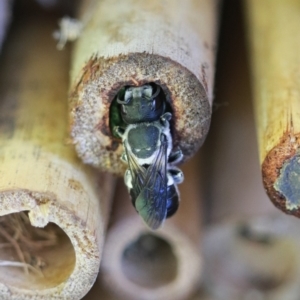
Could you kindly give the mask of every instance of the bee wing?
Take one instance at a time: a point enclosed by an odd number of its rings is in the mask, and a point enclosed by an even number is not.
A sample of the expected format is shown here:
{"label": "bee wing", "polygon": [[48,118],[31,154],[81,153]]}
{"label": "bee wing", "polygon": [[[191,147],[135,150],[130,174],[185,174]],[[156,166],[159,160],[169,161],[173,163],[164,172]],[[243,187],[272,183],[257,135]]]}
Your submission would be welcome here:
{"label": "bee wing", "polygon": [[166,138],[163,134],[162,139],[161,145],[154,163],[149,166],[142,175],[143,179],[143,185],[139,187],[141,189],[135,202],[135,207],[138,212],[148,226],[153,229],[156,229],[161,226],[161,225],[166,218],[167,210],[167,143]]}

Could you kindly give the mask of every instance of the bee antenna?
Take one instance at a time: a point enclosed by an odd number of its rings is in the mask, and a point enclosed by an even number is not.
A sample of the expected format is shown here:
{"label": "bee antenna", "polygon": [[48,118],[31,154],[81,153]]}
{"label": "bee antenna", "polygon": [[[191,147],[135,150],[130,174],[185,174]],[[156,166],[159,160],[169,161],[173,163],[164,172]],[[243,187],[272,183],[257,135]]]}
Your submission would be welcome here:
{"label": "bee antenna", "polygon": [[120,104],[124,105],[122,104],[128,104],[129,102],[129,98],[127,101],[123,100],[122,101],[119,97],[119,94],[117,98],[117,103]]}
{"label": "bee antenna", "polygon": [[158,96],[158,94],[159,94],[161,89],[160,88],[157,84],[157,88],[155,92],[151,97],[151,99],[156,98],[154,97]]}
{"label": "bee antenna", "polygon": [[120,104],[126,104],[126,101],[120,100],[118,97],[117,99],[117,103]]}

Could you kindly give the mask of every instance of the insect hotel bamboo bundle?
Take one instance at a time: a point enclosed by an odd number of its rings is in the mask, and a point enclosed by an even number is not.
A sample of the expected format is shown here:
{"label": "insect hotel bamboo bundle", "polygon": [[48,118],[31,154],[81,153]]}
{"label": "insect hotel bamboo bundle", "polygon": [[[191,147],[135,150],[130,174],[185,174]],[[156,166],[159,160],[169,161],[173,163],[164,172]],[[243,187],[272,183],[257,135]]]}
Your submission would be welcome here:
{"label": "insect hotel bamboo bundle", "polygon": [[299,17],[300,5],[297,0],[281,1],[260,1],[250,0],[245,7],[248,19],[248,28],[250,40],[250,51],[254,92],[254,101],[259,149],[259,154],[264,185],[271,201],[279,208],[289,214],[300,216],[299,201],[299,144],[300,122],[299,116],[300,110],[299,98],[300,88],[299,74],[300,70],[300,21]]}
{"label": "insect hotel bamboo bundle", "polygon": [[78,18],[82,21],[83,29],[74,49],[72,64],[70,97],[71,135],[77,151],[84,162],[116,174],[123,175],[126,167],[120,160],[123,146],[120,139],[114,137],[110,127],[110,107],[119,90],[125,86],[138,86],[147,83],[155,83],[161,87],[171,108],[172,113],[171,128],[175,147],[180,147],[185,159],[193,155],[203,142],[210,124],[214,69],[218,1],[205,0],[197,1],[190,0],[186,1],[175,0],[161,1],[137,1],[133,0],[119,1],[104,0],[106,1],[84,1]]}
{"label": "insect hotel bamboo bundle", "polygon": [[114,205],[110,228],[106,239],[101,269],[101,277],[112,292],[122,299],[154,300],[165,299],[183,300],[190,296],[200,285],[202,265],[200,243],[201,234],[200,211],[199,162],[197,155],[182,168],[185,173],[185,182],[180,186],[181,202],[178,213],[164,224],[161,229],[154,231],[149,230],[143,223],[136,213],[130,201],[124,186],[117,188],[117,196]]}
{"label": "insect hotel bamboo bundle", "polygon": [[67,130],[67,107],[66,103],[68,78],[69,58],[68,51],[58,52],[55,47],[55,43],[50,37],[57,20],[48,16],[27,13],[25,17],[19,17],[3,51],[0,66],[0,255],[0,299],[80,299],[85,295],[92,285],[98,273],[109,204],[112,192],[113,182],[110,177],[98,174],[81,164],[76,157],[75,152],[66,144]]}
{"label": "insect hotel bamboo bundle", "polygon": [[224,9],[224,22],[221,35],[219,65],[221,71],[217,78],[218,90],[216,94],[216,103],[229,100],[229,105],[221,108],[215,112],[210,135],[206,144],[209,148],[205,159],[208,165],[206,172],[207,188],[209,192],[208,200],[210,209],[209,218],[210,227],[206,228],[203,241],[203,253],[205,264],[204,277],[213,299],[218,300],[263,299],[278,300],[284,299],[295,300],[299,299],[300,285],[300,257],[299,253],[300,237],[298,227],[298,220],[285,215],[280,212],[268,201],[262,185],[256,147],[255,127],[251,104],[251,94],[248,67],[246,61],[246,48],[242,41],[244,34],[238,12],[232,8],[232,2],[229,10]]}

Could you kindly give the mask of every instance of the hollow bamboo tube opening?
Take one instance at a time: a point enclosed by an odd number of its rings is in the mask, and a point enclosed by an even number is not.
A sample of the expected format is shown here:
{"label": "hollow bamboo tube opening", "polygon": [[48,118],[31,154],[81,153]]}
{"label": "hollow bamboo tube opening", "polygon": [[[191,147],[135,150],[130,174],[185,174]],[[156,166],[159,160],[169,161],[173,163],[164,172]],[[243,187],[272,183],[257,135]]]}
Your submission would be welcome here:
{"label": "hollow bamboo tube opening", "polygon": [[300,128],[299,115],[300,111],[299,98],[299,88],[300,42],[300,23],[299,18],[300,6],[298,1],[261,1],[250,0],[245,7],[248,24],[250,52],[252,72],[256,121],[260,160],[264,185],[271,201],[279,208],[288,214],[300,216],[299,201],[299,138]]}
{"label": "hollow bamboo tube opening", "polygon": [[270,202],[264,191],[260,177],[259,160],[256,149],[255,125],[251,104],[251,92],[244,36],[243,25],[241,18],[241,6],[238,0],[224,5],[224,10],[220,44],[220,54],[218,64],[221,71],[217,75],[216,79],[218,87],[216,94],[216,104],[228,102],[228,105],[221,107],[215,112],[210,133],[205,148],[206,154],[204,158],[208,166],[205,171],[207,183],[207,195],[210,227],[205,232],[203,243],[203,250],[205,265],[204,275],[207,286],[215,300],[237,300],[286,299],[295,300],[299,299],[300,264],[300,257],[298,253],[299,242],[298,221],[279,212]]}
{"label": "hollow bamboo tube opening", "polygon": [[68,51],[58,52],[52,39],[51,34],[56,25],[56,16],[46,15],[39,11],[27,12],[22,11],[22,16],[18,15],[15,23],[1,55],[0,72],[0,249],[0,299],[80,299],[85,295],[92,285],[98,273],[105,229],[113,185],[113,181],[109,176],[97,173],[79,162],[74,151],[67,144],[67,109],[68,57]]}
{"label": "hollow bamboo tube opening", "polygon": [[140,223],[139,218],[130,222],[123,222],[117,225],[125,229],[117,228],[118,232],[110,231],[108,237],[102,265],[103,277],[110,289],[127,299],[169,299],[184,299],[195,289],[201,274],[200,261],[200,249],[198,254],[190,241],[182,234],[174,228],[165,228],[161,231],[153,233],[145,229],[145,225]]}
{"label": "hollow bamboo tube opening", "polygon": [[71,242],[68,236],[60,227],[53,223],[49,223],[43,228],[38,228],[31,225],[28,215],[26,211],[0,216],[0,281],[7,286],[11,286],[26,289],[37,289],[37,290],[54,287],[66,281],[73,271],[75,266],[75,252]]}
{"label": "hollow bamboo tube opening", "polygon": [[273,219],[264,215],[264,217],[247,219],[243,220],[243,223],[239,222],[225,220],[219,224],[214,226],[207,231],[204,240],[204,255],[206,262],[206,270],[205,272],[209,288],[215,299],[221,300],[230,299],[234,300],[247,299],[289,299],[294,300],[298,299],[299,293],[300,271],[300,257],[298,253],[298,249],[300,244],[299,234],[291,234],[290,230],[297,222],[288,222],[280,217]]}
{"label": "hollow bamboo tube opening", "polygon": [[162,228],[156,231],[149,230],[134,210],[125,188],[123,184],[117,188],[117,194],[114,206],[112,220],[105,246],[101,272],[102,278],[110,290],[115,293],[123,299],[185,299],[199,288],[202,268],[202,263],[200,245],[201,227],[200,218],[199,157],[195,157],[182,168],[185,173],[185,181],[180,186],[181,201],[178,212],[171,218],[166,220]]}
{"label": "hollow bamboo tube opening", "polygon": [[175,255],[170,244],[164,239],[150,233],[140,234],[139,237],[125,248],[122,257],[121,266],[124,274],[130,281],[139,286],[144,287],[149,289],[153,288],[154,289],[166,285],[175,279],[178,271],[178,267]]}
{"label": "hollow bamboo tube opening", "polygon": [[151,82],[160,85],[167,97],[167,101],[172,110],[172,119],[171,123],[174,147],[180,147],[184,156],[184,160],[193,155],[204,141],[210,124],[213,83],[218,1],[177,1],[170,0],[163,2],[155,0],[150,3],[142,1],[128,0],[120,2],[119,1],[84,1],[79,18],[83,24],[83,30],[74,48],[72,64],[70,98],[71,135],[79,156],[87,163],[116,174],[123,175],[126,167],[119,159],[123,149],[121,140],[113,137],[109,124],[109,112],[111,103],[120,89],[125,86],[138,86]]}

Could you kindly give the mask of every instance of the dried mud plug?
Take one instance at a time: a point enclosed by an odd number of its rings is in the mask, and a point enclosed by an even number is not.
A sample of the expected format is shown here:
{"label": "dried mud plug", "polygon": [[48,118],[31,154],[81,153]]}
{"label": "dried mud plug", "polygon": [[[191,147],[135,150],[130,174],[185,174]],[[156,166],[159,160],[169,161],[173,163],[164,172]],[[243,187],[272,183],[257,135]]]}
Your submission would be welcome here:
{"label": "dried mud plug", "polygon": [[182,159],[182,154],[181,150],[174,151],[172,135],[170,129],[170,121],[172,117],[172,113],[167,111],[168,106],[159,86],[148,84],[138,87],[126,87],[119,92],[116,100],[119,107],[119,126],[113,123],[116,119],[111,118],[111,122],[112,131],[121,137],[124,149],[121,159],[127,164],[128,168],[125,172],[124,179],[132,200],[133,205],[144,221],[151,229],[156,229],[160,227],[166,218],[170,217],[177,211],[179,204],[179,196],[177,185],[183,181],[183,173],[174,165]]}

